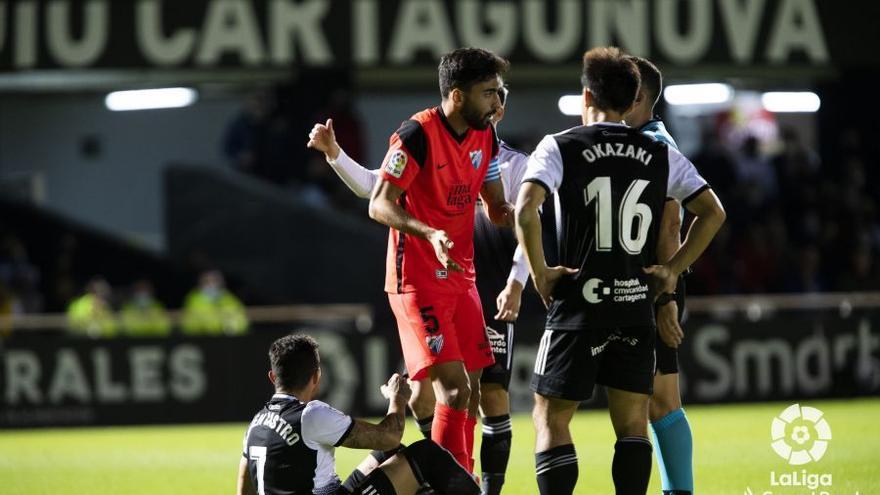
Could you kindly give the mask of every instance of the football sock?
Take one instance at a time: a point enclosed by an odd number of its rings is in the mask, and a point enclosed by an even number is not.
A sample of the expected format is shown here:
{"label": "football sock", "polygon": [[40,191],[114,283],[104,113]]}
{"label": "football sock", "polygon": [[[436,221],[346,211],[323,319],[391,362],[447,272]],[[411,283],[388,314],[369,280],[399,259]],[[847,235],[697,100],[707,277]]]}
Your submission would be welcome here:
{"label": "football sock", "polygon": [[[350,493],[355,493],[355,490],[368,476],[356,468],[348,476],[342,484]],[[376,465],[380,466],[386,461],[392,457],[407,445],[401,444],[390,450],[382,451],[377,449],[369,453],[371,457],[376,460]]]}
{"label": "football sock", "polygon": [[468,463],[468,455],[465,440],[465,424],[467,420],[467,411],[458,410],[437,401],[435,408],[435,412],[431,435],[432,440],[449,451],[462,467],[467,469]]}
{"label": "football sock", "polygon": [[[366,479],[367,475],[358,469],[354,469],[342,484],[351,493],[355,493],[356,488]],[[377,466],[380,465],[393,456],[399,451],[405,447],[405,445],[401,444],[397,447],[387,451],[381,451],[375,450],[370,452],[370,456],[374,458],[377,464]]]}
{"label": "football sock", "polygon": [[419,419],[415,419],[419,430],[426,439],[431,438],[432,425],[434,417],[434,415]]}
{"label": "football sock", "polygon": [[679,408],[660,419],[650,424],[656,448],[656,456],[661,477],[661,485],[663,492],[676,495],[692,493],[694,489],[692,460],[693,446],[692,432],[686,415],[683,409]]}
{"label": "football sock", "polygon": [[505,480],[505,474],[509,460],[511,447],[512,431],[510,414],[500,416],[486,417],[482,419],[482,441],[480,454],[482,475],[482,495],[499,495]]}
{"label": "football sock", "polygon": [[421,440],[412,444],[401,451],[408,461],[415,477],[420,484],[426,484],[439,493],[474,495],[478,495],[480,491],[479,487],[469,472],[454,459],[450,452],[441,447],[431,440]]}
{"label": "football sock", "polygon": [[354,494],[361,495],[396,495],[396,491],[391,481],[385,473],[380,469],[376,469],[357,487]]}
{"label": "football sock", "polygon": [[474,438],[477,418],[469,415],[466,420],[464,428],[465,438],[465,444],[468,462],[467,469],[471,474],[474,470],[474,460],[473,456],[474,446]]}
{"label": "football sock", "polygon": [[342,485],[349,493],[356,493],[357,488],[367,477],[364,473],[357,469],[354,469],[351,473],[345,480]]}
{"label": "football sock", "polygon": [[377,462],[380,465],[395,455],[399,451],[406,447],[403,443],[397,446],[397,447],[387,451],[383,451],[375,450],[370,452],[370,456],[372,456]]}
{"label": "football sock", "polygon": [[566,444],[535,454],[536,472],[540,495],[567,495],[572,493],[576,484],[578,476],[578,467],[575,449],[573,444]]}
{"label": "football sock", "polygon": [[651,468],[651,458],[652,448],[648,439],[644,437],[625,437],[619,439],[615,445],[615,451],[612,464],[612,475],[617,495],[644,495],[647,491]]}

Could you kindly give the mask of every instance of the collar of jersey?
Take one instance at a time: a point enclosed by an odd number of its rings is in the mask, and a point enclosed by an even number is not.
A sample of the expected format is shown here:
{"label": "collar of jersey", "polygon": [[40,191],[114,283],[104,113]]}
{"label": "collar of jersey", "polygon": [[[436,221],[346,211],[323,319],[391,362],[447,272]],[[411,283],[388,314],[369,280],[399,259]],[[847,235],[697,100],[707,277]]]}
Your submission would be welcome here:
{"label": "collar of jersey", "polygon": [[300,401],[299,400],[299,399],[292,395],[280,393],[277,393],[273,394],[272,399],[294,400]]}
{"label": "collar of jersey", "polygon": [[599,125],[615,126],[622,127],[627,127],[625,124],[616,122],[595,122],[591,124],[588,126]]}
{"label": "collar of jersey", "polygon": [[653,124],[663,124],[663,123],[662,119],[658,116],[654,116],[651,120],[648,121],[639,128],[639,130],[642,130],[647,128]]}
{"label": "collar of jersey", "polygon": [[437,106],[436,110],[441,121],[446,129],[454,140],[460,144],[463,142],[468,135],[470,129],[467,129],[464,134],[458,135],[452,127],[448,121],[447,117],[445,115],[441,106]]}

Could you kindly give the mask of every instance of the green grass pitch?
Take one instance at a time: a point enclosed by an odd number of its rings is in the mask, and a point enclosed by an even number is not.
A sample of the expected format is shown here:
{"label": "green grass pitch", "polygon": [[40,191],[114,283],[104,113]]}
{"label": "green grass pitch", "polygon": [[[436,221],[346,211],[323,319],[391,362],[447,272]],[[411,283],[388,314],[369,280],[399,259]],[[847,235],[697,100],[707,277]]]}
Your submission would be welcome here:
{"label": "green grass pitch", "polygon": [[[0,431],[0,492],[6,495],[65,494],[208,494],[233,493],[245,424]],[[820,461],[803,466],[790,466],[770,449],[770,423],[789,403],[710,406],[694,406],[686,408],[695,436],[695,469],[698,494],[744,494],[749,487],[754,494],[812,494],[808,487],[770,487],[770,473],[813,473],[832,474],[833,486],[815,490],[815,494],[880,494],[880,398],[846,401],[802,401],[806,405],[822,409],[834,435],[826,454]],[[606,411],[584,411],[576,415],[573,427],[580,463],[580,475],[576,493],[613,494],[610,476],[613,436]],[[514,442],[505,491],[506,495],[536,495],[532,451],[534,436],[528,415],[514,416]],[[364,452],[337,449],[337,471],[344,476],[362,457]],[[659,494],[659,475],[654,468],[649,493]],[[409,421],[405,441],[417,440],[417,432]]]}

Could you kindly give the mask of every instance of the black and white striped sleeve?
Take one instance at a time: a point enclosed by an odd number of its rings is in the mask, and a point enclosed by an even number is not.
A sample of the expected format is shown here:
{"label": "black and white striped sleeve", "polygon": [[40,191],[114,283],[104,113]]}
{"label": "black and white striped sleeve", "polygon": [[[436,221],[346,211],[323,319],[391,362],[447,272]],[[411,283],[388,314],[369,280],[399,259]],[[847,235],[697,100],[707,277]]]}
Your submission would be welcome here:
{"label": "black and white striped sleeve", "polygon": [[354,425],[353,419],[349,416],[321,401],[315,400],[309,402],[302,414],[302,426],[303,436],[307,446],[313,447],[318,445],[329,446],[337,446],[344,442]]}
{"label": "black and white striped sleeve", "polygon": [[547,191],[548,196],[556,192],[561,184],[563,175],[563,165],[560,150],[555,138],[549,135],[544,137],[530,157],[527,166],[522,182],[534,182],[544,187]]}
{"label": "black and white striped sleeve", "polygon": [[667,197],[672,198],[679,201],[683,206],[696,197],[705,190],[710,188],[709,184],[699,173],[694,165],[677,150],[670,146],[668,150],[669,172],[667,190]]}

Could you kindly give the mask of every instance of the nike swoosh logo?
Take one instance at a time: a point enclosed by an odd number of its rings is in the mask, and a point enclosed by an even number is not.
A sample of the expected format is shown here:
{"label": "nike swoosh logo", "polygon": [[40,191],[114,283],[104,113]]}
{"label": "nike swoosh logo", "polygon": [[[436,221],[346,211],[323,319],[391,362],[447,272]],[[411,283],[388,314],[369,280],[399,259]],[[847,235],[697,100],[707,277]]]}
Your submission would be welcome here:
{"label": "nike swoosh logo", "polygon": [[436,167],[438,170],[444,168],[449,164],[447,163],[442,163],[444,164],[440,164]]}

